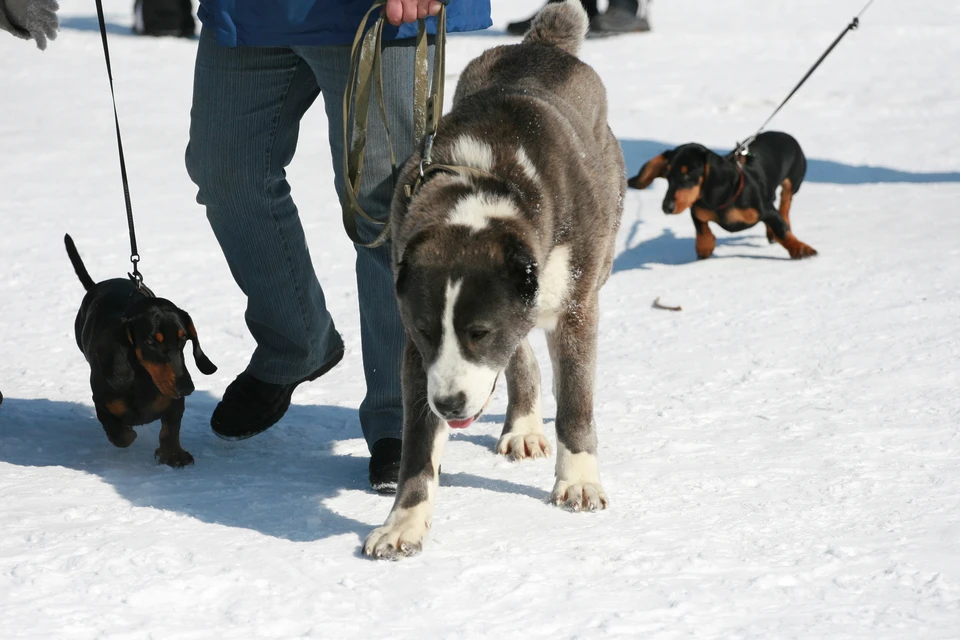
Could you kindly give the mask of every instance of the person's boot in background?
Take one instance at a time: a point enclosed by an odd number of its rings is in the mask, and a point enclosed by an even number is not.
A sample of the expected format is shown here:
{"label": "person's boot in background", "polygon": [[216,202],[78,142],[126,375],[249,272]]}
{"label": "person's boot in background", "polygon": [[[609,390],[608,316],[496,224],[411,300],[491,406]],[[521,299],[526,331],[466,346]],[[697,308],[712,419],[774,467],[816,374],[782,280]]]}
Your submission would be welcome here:
{"label": "person's boot in background", "polygon": [[196,28],[192,8],[192,0],[134,0],[134,21],[133,32],[139,35],[185,37],[191,38],[195,36]]}
{"label": "person's boot in background", "polygon": [[622,34],[651,31],[648,19],[648,0],[610,0],[607,10],[602,14],[591,18],[589,37],[603,37]]}

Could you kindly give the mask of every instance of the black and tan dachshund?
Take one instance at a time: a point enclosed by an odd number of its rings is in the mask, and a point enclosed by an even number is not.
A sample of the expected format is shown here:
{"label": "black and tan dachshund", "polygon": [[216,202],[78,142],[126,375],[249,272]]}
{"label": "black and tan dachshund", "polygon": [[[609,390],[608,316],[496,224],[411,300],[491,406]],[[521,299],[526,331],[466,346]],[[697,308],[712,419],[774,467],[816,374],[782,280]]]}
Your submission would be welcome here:
{"label": "black and tan dachshund", "polygon": [[[678,214],[690,208],[696,231],[696,252],[699,259],[709,258],[714,251],[716,240],[707,223],[714,222],[728,232],[742,231],[762,221],[766,226],[768,242],[779,242],[795,260],[818,254],[813,248],[797,239],[792,233],[789,215],[793,196],[798,192],[806,172],[806,159],[798,142],[786,133],[770,131],[759,134],[751,144],[745,161],[739,161],[731,156],[722,157],[700,144],[685,144],[656,156],[644,165],[637,176],[627,181],[630,188],[645,189],[656,177],[666,178],[669,187],[663,202],[663,211],[667,214]],[[781,188],[779,207],[774,205],[777,186]]]}
{"label": "black and tan dachshund", "polygon": [[193,456],[181,447],[179,437],[185,397],[194,391],[194,385],[184,363],[183,350],[187,340],[192,340],[195,363],[201,372],[210,375],[218,369],[202,352],[193,322],[188,314],[166,299],[154,297],[145,287],[141,288],[131,279],[116,278],[96,283],[90,277],[70,236],[64,238],[68,255],[81,282],[86,290],[75,324],[76,341],[91,367],[91,386],[96,413],[110,442],[119,447],[129,447],[137,436],[132,427],[160,420],[159,446],[154,454],[161,463],[174,467],[182,467],[193,463]]}

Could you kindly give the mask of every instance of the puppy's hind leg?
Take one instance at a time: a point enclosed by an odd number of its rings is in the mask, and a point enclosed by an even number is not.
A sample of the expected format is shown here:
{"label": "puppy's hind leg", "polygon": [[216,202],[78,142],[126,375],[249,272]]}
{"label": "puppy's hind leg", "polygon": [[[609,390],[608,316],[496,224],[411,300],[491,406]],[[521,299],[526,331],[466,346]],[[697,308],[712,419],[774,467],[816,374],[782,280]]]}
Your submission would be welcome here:
{"label": "puppy's hind leg", "polygon": [[497,452],[513,459],[549,457],[550,451],[549,445],[543,430],[541,407],[540,373],[536,359],[527,339],[523,339],[506,368],[506,376],[508,388],[508,405],[506,418],[503,430],[497,445]]}
{"label": "puppy's hind leg", "polygon": [[790,230],[786,221],[781,217],[780,212],[771,205],[764,212],[764,221],[772,231],[777,242],[787,249],[789,254],[792,259],[800,259],[817,255],[817,251],[813,248],[799,240]]}
{"label": "puppy's hind leg", "polygon": [[780,214],[786,224],[788,232],[791,230],[790,217],[790,211],[792,203],[793,189],[792,181],[788,178],[785,178],[781,184],[781,189],[779,207]]}
{"label": "puppy's hind leg", "polygon": [[[785,178],[781,184],[780,200],[779,205],[779,212],[785,223],[787,231],[791,230],[789,214],[792,202],[793,188],[792,182],[789,178]],[[768,241],[771,244],[777,241],[772,227],[767,223],[766,225],[767,229],[766,233]]]}
{"label": "puppy's hind leg", "polygon": [[394,559],[417,554],[421,551],[432,521],[433,503],[438,485],[438,477],[441,455],[449,434],[449,427],[430,409],[427,399],[427,382],[421,356],[409,338],[405,349],[402,374],[404,413],[401,462],[397,492],[393,506],[384,524],[368,535],[363,546],[363,554],[373,558]]}
{"label": "puppy's hind leg", "polygon": [[608,504],[608,498],[600,483],[597,454],[597,438],[593,412],[598,320],[599,309],[596,291],[586,303],[574,306],[560,318],[554,331],[548,333],[548,343],[557,367],[554,373],[558,404],[556,421],[557,441],[556,480],[550,499],[554,504],[577,511],[605,509]]}

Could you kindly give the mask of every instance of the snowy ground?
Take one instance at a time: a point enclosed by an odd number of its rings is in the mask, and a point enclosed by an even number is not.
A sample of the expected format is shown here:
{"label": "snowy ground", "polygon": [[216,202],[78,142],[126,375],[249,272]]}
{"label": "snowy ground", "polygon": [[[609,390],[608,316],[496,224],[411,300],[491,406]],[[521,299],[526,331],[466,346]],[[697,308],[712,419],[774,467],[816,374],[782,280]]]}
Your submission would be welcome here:
{"label": "snowy ground", "polygon": [[[157,466],[152,459],[158,426],[145,427],[128,451],[111,447],[92,413],[86,365],[73,340],[72,324],[82,292],[61,247],[63,232],[72,232],[94,278],[114,277],[126,270],[126,238],[107,87],[92,2],[64,1],[63,31],[47,52],[0,34],[0,392],[0,636],[7,638],[598,638],[960,638],[960,290],[960,84],[960,4],[949,2],[904,4],[881,0],[774,123],[798,137],[811,160],[807,181],[793,203],[794,230],[822,255],[794,263],[759,230],[719,235],[715,258],[696,262],[690,217],[661,215],[662,184],[628,197],[616,271],[603,293],[597,406],[602,476],[612,504],[604,514],[569,514],[546,504],[553,462],[512,464],[492,454],[506,399],[499,396],[489,416],[447,446],[432,536],[422,556],[399,563],[374,563],[358,556],[360,540],[386,516],[392,501],[366,491],[366,457],[355,410],[362,394],[352,249],[341,231],[321,108],[308,115],[291,177],[327,297],[347,342],[348,356],[333,375],[299,390],[286,420],[257,439],[233,444],[216,439],[207,425],[214,403],[253,349],[242,320],[243,300],[229,275],[183,167],[195,42],[128,37],[128,2],[109,2],[113,58],[147,283],[192,312],[208,355],[221,367],[188,401],[182,440],[197,464],[183,471]],[[722,149],[753,131],[860,6],[862,0],[812,0],[801,2],[668,0],[653,4],[654,33],[588,43],[583,54],[608,84],[612,121],[632,171],[661,149],[694,139]],[[540,1],[496,2],[494,31],[450,39],[450,82],[471,56],[502,42],[505,22],[528,15]],[[654,297],[683,306],[681,314],[650,309]]]}

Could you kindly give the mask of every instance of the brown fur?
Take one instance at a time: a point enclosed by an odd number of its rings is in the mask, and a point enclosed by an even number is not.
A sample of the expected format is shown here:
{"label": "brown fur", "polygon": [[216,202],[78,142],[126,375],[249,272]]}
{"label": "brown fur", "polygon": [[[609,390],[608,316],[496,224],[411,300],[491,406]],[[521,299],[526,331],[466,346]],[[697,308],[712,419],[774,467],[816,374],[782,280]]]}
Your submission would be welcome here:
{"label": "brown fur", "polygon": [[790,219],[789,215],[792,202],[792,184],[790,178],[785,178],[781,185],[781,190],[779,208],[780,213],[787,225],[788,230],[790,227]]}
{"label": "brown fur", "polygon": [[126,403],[122,400],[112,400],[114,401],[107,402],[106,405],[107,410],[113,415],[118,417],[122,417],[128,410]]}
{"label": "brown fur", "polygon": [[698,259],[705,259],[711,257],[716,245],[716,238],[706,225],[706,231],[703,233],[698,233],[696,236],[695,247]]}
{"label": "brown fur", "polygon": [[689,188],[676,190],[675,195],[674,213],[677,214],[689,209],[699,199],[703,180],[701,179],[699,185]]}
{"label": "brown fur", "polygon": [[718,219],[716,212],[708,210],[702,207],[697,206],[693,208],[693,214],[695,219],[705,223],[708,222],[716,222]]}
{"label": "brown fur", "polygon": [[151,411],[158,413],[162,413],[166,411],[170,404],[171,400],[168,396],[160,394],[151,402],[149,406]]}
{"label": "brown fur", "polygon": [[175,387],[176,376],[171,366],[167,363],[157,363],[151,362],[145,359],[141,350],[137,348],[135,352],[139,362],[148,373],[155,384],[162,394],[170,398],[177,398],[178,394]]}
{"label": "brown fur", "polygon": [[817,254],[816,250],[796,238],[793,233],[788,231],[785,235],[784,239],[778,242],[787,249],[791,258],[796,259],[813,256]]}
{"label": "brown fur", "polygon": [[727,223],[753,225],[759,221],[760,216],[758,211],[754,208],[745,208],[729,207],[724,213]]}
{"label": "brown fur", "polygon": [[643,165],[638,175],[628,181],[628,186],[637,189],[646,189],[657,177],[663,177],[668,169],[668,160],[665,155],[661,154],[653,158]]}

